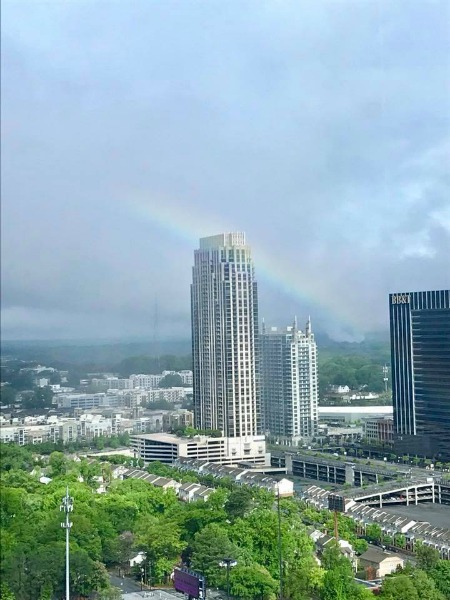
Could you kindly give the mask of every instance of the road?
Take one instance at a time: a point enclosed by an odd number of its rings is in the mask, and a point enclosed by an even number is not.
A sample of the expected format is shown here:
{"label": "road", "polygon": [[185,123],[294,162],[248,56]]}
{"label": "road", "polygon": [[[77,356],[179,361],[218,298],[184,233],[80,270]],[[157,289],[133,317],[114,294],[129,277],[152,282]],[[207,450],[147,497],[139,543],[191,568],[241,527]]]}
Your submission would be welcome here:
{"label": "road", "polygon": [[[151,590],[147,589],[141,590],[141,586],[139,582],[129,577],[123,577],[125,578],[110,574],[110,581],[112,585],[118,588],[122,591],[122,600],[140,600],[144,599],[151,600],[185,600],[186,595],[173,589],[160,589],[154,588]],[[224,594],[216,590],[207,590],[207,596],[208,600],[224,600]]]}
{"label": "road", "polygon": [[110,574],[110,581],[112,585],[120,589],[124,593],[140,592],[141,588],[140,582],[137,581],[129,577],[124,577],[124,578],[114,575]]}
{"label": "road", "polygon": [[125,593],[121,596],[123,600],[140,600],[144,599],[151,600],[180,600],[185,598],[184,594],[179,594],[176,592],[170,592],[166,590],[154,590],[150,591],[142,591],[137,592]]}
{"label": "road", "polygon": [[130,577],[121,577],[111,574],[109,575],[111,584],[121,590],[123,600],[141,600],[146,597],[149,600],[185,600],[185,595],[174,590],[170,589],[152,589],[151,591],[148,589],[141,590],[141,583]]}

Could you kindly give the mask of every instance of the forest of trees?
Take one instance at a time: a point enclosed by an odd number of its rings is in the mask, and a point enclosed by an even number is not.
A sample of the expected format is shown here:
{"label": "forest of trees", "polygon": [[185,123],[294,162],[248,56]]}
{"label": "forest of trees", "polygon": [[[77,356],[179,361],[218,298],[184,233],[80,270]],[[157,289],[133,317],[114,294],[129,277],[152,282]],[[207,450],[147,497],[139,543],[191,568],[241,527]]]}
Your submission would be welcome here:
{"label": "forest of trees", "polygon": [[[236,488],[226,481],[206,501],[187,504],[178,501],[173,490],[164,491],[140,480],[111,480],[111,468],[102,463],[74,462],[58,451],[42,459],[32,454],[33,449],[2,445],[1,449],[1,554],[0,577],[2,584],[1,598],[5,600],[50,600],[64,598],[64,531],[60,528],[61,515],[59,507],[68,484],[74,500],[73,525],[71,532],[71,590],[74,598],[96,597],[105,600],[120,597],[109,583],[108,570],[127,567],[128,559],[140,550],[146,553],[146,573],[152,584],[165,584],[174,566],[182,562],[204,573],[209,587],[225,587],[225,571],[219,564],[224,557],[233,557],[237,562],[230,575],[230,592],[236,600],[275,600],[279,590],[278,523],[273,494],[251,488]],[[313,545],[306,528],[308,524],[330,530],[332,526],[331,514],[326,511],[316,511],[292,499],[282,499],[281,504],[281,541],[283,564],[283,599],[288,600],[360,600],[372,598],[372,594],[354,582],[350,564],[334,547],[324,555],[320,567],[314,558]],[[385,580],[379,597],[389,600],[442,600],[450,598],[450,562],[440,560],[436,553],[427,549],[414,568],[408,567]],[[342,537],[352,540],[358,548],[354,523],[345,516],[339,516],[339,527]],[[99,474],[111,481],[106,494],[95,494]],[[174,472],[164,465],[152,464],[150,470],[168,474]],[[48,485],[39,484],[38,477],[43,471],[53,479]],[[178,473],[186,480],[196,479],[193,475]],[[364,550],[363,539],[358,550]]]}
{"label": "forest of trees", "polygon": [[383,369],[383,363],[365,356],[351,355],[342,355],[329,357],[325,359],[319,359],[319,387],[320,397],[322,397],[332,385],[347,385],[353,390],[361,390],[375,392],[384,392]]}

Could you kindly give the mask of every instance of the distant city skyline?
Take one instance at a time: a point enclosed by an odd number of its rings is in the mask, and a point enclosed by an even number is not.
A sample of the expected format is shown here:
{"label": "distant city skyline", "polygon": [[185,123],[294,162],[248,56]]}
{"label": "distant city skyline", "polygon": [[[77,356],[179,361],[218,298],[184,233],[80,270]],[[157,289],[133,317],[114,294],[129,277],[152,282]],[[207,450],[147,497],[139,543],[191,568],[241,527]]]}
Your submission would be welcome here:
{"label": "distant city skyline", "polygon": [[215,4],[196,2],[58,2],[35,0],[4,0],[2,7],[2,149],[1,322],[3,339],[145,339],[188,338],[190,334],[190,270],[192,253],[198,239],[215,231],[245,231],[251,242],[259,287],[260,316],[281,327],[292,314],[313,315],[314,329],[338,340],[359,340],[370,331],[389,331],[386,294],[399,290],[445,289],[449,285],[450,225],[448,167],[450,151],[449,74],[449,1],[335,3],[326,1],[245,3],[234,0]]}

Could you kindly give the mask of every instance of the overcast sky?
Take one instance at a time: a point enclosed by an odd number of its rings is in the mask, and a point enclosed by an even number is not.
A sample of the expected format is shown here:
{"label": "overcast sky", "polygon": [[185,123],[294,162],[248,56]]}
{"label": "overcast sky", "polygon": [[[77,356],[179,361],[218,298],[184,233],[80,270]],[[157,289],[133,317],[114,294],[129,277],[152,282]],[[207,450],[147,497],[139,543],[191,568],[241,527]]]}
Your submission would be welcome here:
{"label": "overcast sky", "polygon": [[259,285],[260,313],[268,324],[288,324],[296,313],[301,323],[310,313],[314,327],[341,339],[358,339],[364,332],[388,329],[387,293],[450,287],[450,0],[269,1],[259,0],[96,0],[4,0],[2,12],[2,323],[4,339],[153,337],[156,317],[158,336],[187,337],[190,325],[189,288],[194,251],[199,237],[231,230],[245,231],[253,251]]}

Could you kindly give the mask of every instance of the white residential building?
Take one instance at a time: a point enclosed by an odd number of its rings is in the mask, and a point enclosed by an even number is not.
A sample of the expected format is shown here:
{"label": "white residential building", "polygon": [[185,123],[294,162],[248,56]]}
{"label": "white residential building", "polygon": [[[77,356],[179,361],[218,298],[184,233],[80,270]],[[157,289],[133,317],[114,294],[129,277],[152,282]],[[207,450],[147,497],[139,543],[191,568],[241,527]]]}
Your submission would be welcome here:
{"label": "white residential building", "polygon": [[200,248],[195,251],[191,295],[193,354],[194,410],[195,426],[200,429],[221,430],[225,439],[240,438],[251,444],[254,437],[260,439],[262,431],[261,410],[258,380],[257,346],[258,342],[258,317],[257,286],[250,246],[246,244],[244,233],[225,233],[200,239]]}
{"label": "white residential building", "polygon": [[145,390],[149,390],[154,389],[158,387],[160,382],[164,376],[163,374],[135,374],[130,376],[133,388],[141,388]]}
{"label": "white residential building", "polygon": [[309,319],[304,332],[298,329],[296,319],[294,325],[282,330],[273,327],[267,330],[264,328],[261,337],[261,382],[265,421],[265,428],[269,436],[297,441],[314,437],[318,431],[318,391],[317,350]]}
{"label": "white residential building", "polygon": [[193,386],[193,372],[190,370],[182,370],[177,372],[177,373],[180,377],[182,381],[183,385],[189,386]]}
{"label": "white residential building", "polygon": [[128,390],[133,388],[133,381],[129,378],[107,377],[105,378],[93,378],[91,382],[92,387],[96,389],[104,391],[111,390]]}
{"label": "white residential building", "polygon": [[161,401],[165,401],[170,403],[174,403],[182,401],[188,396],[192,396],[193,392],[193,388],[181,387],[174,387],[170,388],[162,388],[152,389],[147,392],[148,398],[149,403]]}

